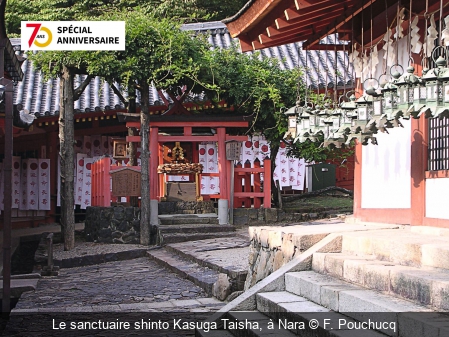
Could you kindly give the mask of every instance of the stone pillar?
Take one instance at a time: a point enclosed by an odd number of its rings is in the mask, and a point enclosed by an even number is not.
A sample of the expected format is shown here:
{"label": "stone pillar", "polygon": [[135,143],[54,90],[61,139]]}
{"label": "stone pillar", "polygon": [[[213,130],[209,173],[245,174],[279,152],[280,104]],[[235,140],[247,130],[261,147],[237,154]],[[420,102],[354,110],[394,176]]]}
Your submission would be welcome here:
{"label": "stone pillar", "polygon": [[222,225],[226,225],[229,223],[228,208],[228,200],[226,199],[219,199],[218,202],[218,216],[219,224]]}
{"label": "stone pillar", "polygon": [[158,225],[158,200],[150,200],[150,224],[153,225]]}

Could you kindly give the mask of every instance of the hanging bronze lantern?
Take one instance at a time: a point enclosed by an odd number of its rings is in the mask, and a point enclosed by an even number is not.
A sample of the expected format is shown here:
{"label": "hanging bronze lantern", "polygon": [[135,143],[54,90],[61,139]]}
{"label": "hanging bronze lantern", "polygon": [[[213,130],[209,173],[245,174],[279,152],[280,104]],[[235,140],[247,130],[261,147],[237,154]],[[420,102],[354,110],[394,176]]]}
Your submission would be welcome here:
{"label": "hanging bronze lantern", "polygon": [[[446,112],[447,108],[444,106],[443,93],[443,82],[440,76],[447,71],[446,65],[448,61],[440,55],[437,60],[435,61],[436,67],[429,70],[422,78],[425,83],[426,91],[426,104],[420,111],[419,116],[424,114],[426,118],[431,117],[437,117]],[[433,50],[432,56],[433,58],[434,53],[442,47],[438,47]]]}
{"label": "hanging bronze lantern", "polygon": [[[383,96],[383,112],[386,116],[387,120],[391,120],[396,118],[397,108],[397,91],[398,87],[394,82],[402,75],[396,70],[391,74],[395,80],[387,82],[381,89],[381,92]],[[390,73],[393,67],[401,66],[395,65],[390,69]]]}
{"label": "hanging bronze lantern", "polygon": [[399,77],[395,83],[398,88],[398,105],[397,103],[398,112],[397,117],[401,116],[405,119],[410,119],[410,107],[412,107],[414,102],[414,97],[415,87],[419,82],[419,78],[413,74],[415,70],[413,66],[409,66],[404,74]]}

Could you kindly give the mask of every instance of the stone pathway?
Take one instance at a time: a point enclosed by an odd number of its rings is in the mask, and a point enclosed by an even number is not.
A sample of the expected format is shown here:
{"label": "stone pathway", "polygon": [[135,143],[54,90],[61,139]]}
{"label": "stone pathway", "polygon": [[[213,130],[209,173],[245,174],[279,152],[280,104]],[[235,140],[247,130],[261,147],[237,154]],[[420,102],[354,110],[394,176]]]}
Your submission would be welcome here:
{"label": "stone pathway", "polygon": [[39,280],[36,291],[23,293],[14,311],[51,311],[55,312],[60,311],[68,312],[73,311],[143,311],[152,309],[157,310],[164,308],[171,310],[192,309],[202,309],[214,311],[224,304],[214,299],[209,299],[202,289],[191,282],[180,277],[146,258],[139,258],[133,260],[113,262],[90,266],[65,269],[61,269],[59,276],[43,278]]}

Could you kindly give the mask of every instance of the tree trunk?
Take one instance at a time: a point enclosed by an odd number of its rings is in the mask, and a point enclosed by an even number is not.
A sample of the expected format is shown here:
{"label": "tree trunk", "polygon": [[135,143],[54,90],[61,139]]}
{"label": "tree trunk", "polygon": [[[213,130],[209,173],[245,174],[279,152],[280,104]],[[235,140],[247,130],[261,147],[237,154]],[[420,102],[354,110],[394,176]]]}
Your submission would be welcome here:
{"label": "tree trunk", "polygon": [[145,245],[149,245],[150,241],[150,193],[149,170],[149,161],[150,157],[149,148],[149,85],[146,83],[142,83],[141,100],[142,103],[141,108],[141,127],[140,131],[141,139],[141,202],[140,235],[140,244]]}
{"label": "tree trunk", "polygon": [[60,80],[60,104],[59,127],[60,149],[60,157],[61,201],[61,223],[64,240],[64,250],[70,250],[74,248],[75,244],[75,227],[74,204],[74,89],[73,85],[74,75],[72,71],[67,67],[63,65],[62,73]]}

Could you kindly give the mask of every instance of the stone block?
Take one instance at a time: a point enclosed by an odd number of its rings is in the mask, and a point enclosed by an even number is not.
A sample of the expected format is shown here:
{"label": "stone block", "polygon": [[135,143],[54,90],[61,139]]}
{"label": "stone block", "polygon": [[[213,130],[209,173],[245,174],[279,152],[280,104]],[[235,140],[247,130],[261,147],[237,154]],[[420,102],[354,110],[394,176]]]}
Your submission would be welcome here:
{"label": "stone block", "polygon": [[439,268],[449,269],[449,247],[444,244],[426,244],[422,246],[422,266],[429,266]]}
{"label": "stone block", "polygon": [[332,276],[339,278],[343,278],[344,274],[344,259],[340,254],[336,254],[328,253],[327,255],[326,253],[324,264],[325,272],[331,275]]}
{"label": "stone block", "polygon": [[304,251],[308,249],[315,244],[325,238],[328,234],[324,233],[324,234],[303,235],[301,235],[295,234],[292,238],[292,242],[293,240],[294,245],[300,249],[300,251]]}
{"label": "stone block", "polygon": [[378,259],[392,262],[403,265],[419,267],[421,266],[421,258],[422,254],[421,249],[421,245],[418,243],[408,242],[404,240],[398,240],[397,238],[383,237],[374,237],[371,239],[372,243],[373,253]]}
{"label": "stone block", "polygon": [[249,217],[247,216],[236,216],[234,213],[233,218],[233,225],[237,226],[241,226],[248,225],[249,223]]}
{"label": "stone block", "polygon": [[274,223],[278,221],[278,210],[274,208],[266,208],[264,209],[265,215],[265,219],[266,223]]}
{"label": "stone block", "polygon": [[390,291],[395,294],[407,299],[412,300],[425,305],[430,305],[432,295],[431,291],[432,285],[432,280],[428,276],[426,271],[421,271],[417,269],[407,269],[402,267],[390,268]]}
{"label": "stone block", "polygon": [[282,248],[282,252],[284,259],[285,263],[286,262],[290,261],[293,257],[295,253],[295,247],[292,241],[290,240],[283,240]]}
{"label": "stone block", "polygon": [[281,292],[274,292],[260,293],[256,295],[257,309],[262,312],[278,312],[279,310],[278,304],[285,303],[290,303],[303,302],[307,300],[303,298],[285,291]]}
{"label": "stone block", "polygon": [[314,253],[312,259],[312,270],[318,273],[325,273],[325,261],[326,253]]}
{"label": "stone block", "polygon": [[248,209],[247,210],[247,215],[250,220],[257,220],[258,218],[258,211],[259,211],[258,209],[250,208]]}
{"label": "stone block", "polygon": [[391,266],[385,263],[377,263],[375,264],[368,264],[364,266],[363,285],[368,288],[380,291],[389,292],[390,290],[390,272]]}
{"label": "stone block", "polygon": [[358,284],[363,285],[364,283],[364,269],[365,265],[371,263],[372,259],[358,258],[354,256],[345,259],[343,269],[343,278],[348,281]]}
{"label": "stone block", "polygon": [[344,233],[342,240],[342,252],[357,253],[369,255],[373,254],[372,243],[370,236],[368,234],[366,237],[355,235],[348,234]]}
{"label": "stone block", "polygon": [[323,285],[321,288],[320,296],[320,301],[319,303],[323,306],[327,308],[335,311],[339,311],[339,293],[342,291],[357,290],[361,290],[361,289],[349,284],[342,284],[338,285]]}
{"label": "stone block", "polygon": [[261,247],[268,248],[269,246],[269,237],[270,231],[266,229],[261,229],[259,238],[258,242],[259,240]]}
{"label": "stone block", "polygon": [[223,301],[230,295],[231,291],[231,283],[230,283],[227,275],[221,272],[218,276],[218,280],[213,284],[213,287],[212,292],[213,296],[222,301]]}
{"label": "stone block", "polygon": [[[449,310],[449,280],[447,279],[445,280],[433,280],[432,285],[432,305],[436,308],[440,310]],[[448,325],[448,330],[449,328],[449,323]]]}
{"label": "stone block", "polygon": [[273,271],[274,271],[280,268],[284,263],[284,259],[283,254],[281,250],[278,250],[272,253],[273,255],[274,253],[273,267]]}
{"label": "stone block", "polygon": [[282,238],[283,234],[281,231],[275,230],[270,230],[268,233],[268,245],[270,249],[274,249],[282,246]]}
{"label": "stone block", "polygon": [[270,257],[270,252],[264,249],[260,250],[259,259],[257,266],[256,273],[256,282],[262,279],[267,275],[268,275],[267,265],[269,261]]}

